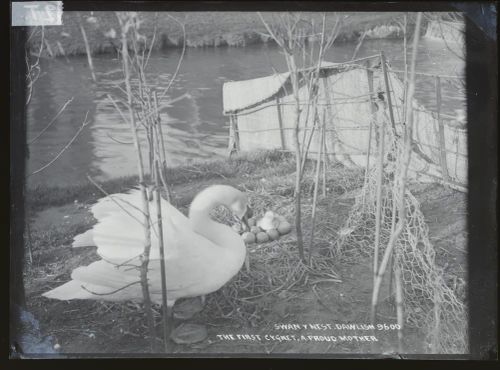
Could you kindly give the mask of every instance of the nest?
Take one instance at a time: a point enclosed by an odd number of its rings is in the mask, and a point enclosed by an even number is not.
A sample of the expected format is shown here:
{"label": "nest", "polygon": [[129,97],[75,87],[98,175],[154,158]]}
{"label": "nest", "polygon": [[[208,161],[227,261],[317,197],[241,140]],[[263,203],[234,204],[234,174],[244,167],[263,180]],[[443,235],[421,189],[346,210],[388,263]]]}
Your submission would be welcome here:
{"label": "nest", "polygon": [[[247,253],[250,266],[248,270],[244,267],[232,280],[221,289],[208,297],[207,304],[204,314],[207,318],[222,317],[247,325],[256,326],[262,324],[265,314],[272,302],[272,298],[288,299],[293,298],[294,293],[298,293],[308,284],[314,284],[320,281],[340,281],[334,266],[336,260],[332,248],[336,232],[328,222],[326,207],[319,207],[319,212],[324,212],[324,215],[318,214],[318,220],[325,220],[318,223],[317,228],[315,248],[312,254],[310,264],[303,263],[300,259],[296,243],[296,236],[294,232],[280,237],[280,239],[260,244],[252,244],[247,246]],[[285,217],[292,224],[295,217],[294,198],[269,193],[264,185],[252,191],[247,189],[247,193],[256,218],[262,217],[267,210],[271,210]],[[232,226],[237,221],[228,209],[219,206],[212,212],[212,217],[219,222]],[[304,226],[310,215],[311,206],[303,204]],[[304,244],[308,245],[310,234],[310,229],[303,227]]]}

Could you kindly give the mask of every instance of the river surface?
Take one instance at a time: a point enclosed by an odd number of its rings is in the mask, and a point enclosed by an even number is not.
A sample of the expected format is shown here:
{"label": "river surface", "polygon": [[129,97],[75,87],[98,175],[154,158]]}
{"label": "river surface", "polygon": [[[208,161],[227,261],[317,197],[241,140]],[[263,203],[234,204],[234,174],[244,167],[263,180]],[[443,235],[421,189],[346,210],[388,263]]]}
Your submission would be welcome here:
{"label": "river surface", "polygon": [[[121,95],[116,86],[116,81],[124,77],[118,71],[120,63],[116,55],[94,55],[94,65],[98,80],[97,84],[93,83],[85,56],[43,60],[41,66],[42,74],[35,86],[32,100],[28,108],[28,144],[49,124],[68,99],[74,99],[56,120],[39,138],[29,145],[29,156],[27,164],[27,174],[31,174],[51,161],[67,144],[75,134],[86,116],[89,123],[68,149],[51,165],[44,170],[28,177],[28,185],[69,185],[87,182],[86,176],[90,175],[101,181],[116,177],[135,174],[137,170],[133,145],[126,144],[132,141],[128,126],[107,98],[107,94]],[[225,81],[250,79],[286,71],[284,57],[274,45],[259,44],[240,48],[223,47],[215,48],[188,48],[177,79],[168,93],[167,99],[177,97],[187,93],[188,97],[162,110],[161,117],[164,129],[167,133],[168,163],[173,166],[192,161],[220,158],[226,154],[228,130],[228,119],[222,113],[222,86]],[[419,72],[450,75],[463,75],[465,63],[447,49],[443,42],[423,39],[420,44],[416,67]],[[149,61],[147,77],[150,83],[161,89],[165,87],[175,69],[180,53],[176,48],[161,52],[153,53]],[[401,40],[370,40],[364,42],[358,52],[357,57],[374,55],[383,50],[393,69],[402,69],[403,55],[403,45]],[[417,83],[417,97],[421,103],[430,108],[435,106],[435,83],[433,78],[418,78]],[[325,59],[334,62],[351,61],[356,44],[345,43],[336,45],[330,50]],[[444,111],[451,114],[458,108],[462,107],[463,102],[452,100],[444,102]],[[443,95],[456,95],[455,88],[443,86]]]}

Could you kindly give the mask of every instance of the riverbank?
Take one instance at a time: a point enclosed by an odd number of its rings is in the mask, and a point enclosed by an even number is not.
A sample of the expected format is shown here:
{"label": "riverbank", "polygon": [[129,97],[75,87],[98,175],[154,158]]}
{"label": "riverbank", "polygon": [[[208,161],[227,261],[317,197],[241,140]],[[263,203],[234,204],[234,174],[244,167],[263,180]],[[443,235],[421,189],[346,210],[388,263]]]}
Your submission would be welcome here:
{"label": "riverbank", "polygon": [[[192,320],[208,326],[209,338],[198,345],[172,345],[171,351],[175,353],[380,353],[397,351],[396,332],[377,333],[378,342],[339,341],[333,342],[255,341],[223,341],[216,336],[223,333],[265,335],[290,334],[274,330],[274,323],[366,323],[371,297],[371,268],[369,256],[340,259],[331,254],[340,230],[344,226],[355,197],[363,183],[363,170],[331,165],[326,174],[327,194],[318,201],[317,252],[312,259],[318,263],[313,270],[299,270],[295,262],[297,253],[295,231],[270,243],[249,246],[250,271],[243,270],[222,289],[208,296],[206,309]],[[41,294],[69,280],[72,269],[99,259],[93,247],[73,249],[71,243],[74,236],[90,228],[96,222],[88,208],[103,195],[91,184],[63,188],[40,188],[27,190],[29,237],[34,260],[27,264],[25,274],[27,308],[39,322],[42,335],[61,353],[144,353],[148,351],[143,311],[139,305],[125,302],[72,301],[64,302],[43,298]],[[248,155],[238,155],[231,159],[179,167],[171,170],[169,178],[176,207],[185,213],[190,202],[201,189],[215,183],[232,185],[246,192],[256,215],[261,216],[270,208],[293,221],[295,161],[292,155],[274,151]],[[435,185],[426,184],[412,189],[421,203],[437,255],[438,264],[446,265],[445,275],[456,282],[465,280],[466,253],[465,194]],[[310,222],[312,187],[311,174],[314,169],[311,162],[307,167],[303,191],[303,230],[306,237],[310,232]],[[407,327],[405,331],[405,348],[410,353],[424,353],[424,334],[415,328]],[[104,182],[100,185],[109,193],[124,191],[135,184],[137,179],[131,177]],[[379,311],[387,324],[396,322],[392,304],[387,299]],[[366,331],[345,330],[333,333],[340,336],[366,336]],[[280,272],[293,275],[285,284],[270,279],[269,270],[274,279]],[[332,333],[301,330],[297,335],[328,335]],[[283,267],[285,257],[294,266],[295,273]],[[155,307],[155,316],[160,337],[160,309]]]}
{"label": "riverbank", "polygon": [[[169,14],[184,22],[186,26],[186,47],[209,47],[232,46],[240,47],[251,44],[269,42],[265,28],[255,12],[174,12]],[[119,42],[119,26],[114,12],[63,12],[63,26],[45,27],[45,36],[44,55],[49,56],[78,55],[86,53],[85,46],[79,25],[84,26],[90,49],[92,54],[114,52]],[[402,33],[396,20],[402,21],[402,13],[381,13],[341,13],[343,25],[337,40],[341,42],[356,41],[366,32],[366,38],[383,38],[402,37]],[[155,31],[155,24],[157,32],[153,48],[155,50],[182,46],[182,28],[164,13],[142,12],[141,17],[141,34],[150,42]],[[315,24],[321,24],[321,15],[317,13],[304,13],[304,17],[315,20]],[[32,38],[32,49],[38,50],[40,35]],[[335,20],[331,16],[327,24],[327,29],[332,29]]]}

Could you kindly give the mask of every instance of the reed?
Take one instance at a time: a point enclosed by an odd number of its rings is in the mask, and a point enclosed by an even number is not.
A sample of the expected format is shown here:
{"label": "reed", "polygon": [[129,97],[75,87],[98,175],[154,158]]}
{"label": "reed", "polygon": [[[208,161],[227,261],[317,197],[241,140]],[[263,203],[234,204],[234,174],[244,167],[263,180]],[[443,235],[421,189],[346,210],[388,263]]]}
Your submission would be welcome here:
{"label": "reed", "polygon": [[[412,58],[409,72],[408,91],[406,95],[406,101],[404,135],[401,151],[402,157],[398,162],[397,174],[399,186],[398,193],[399,206],[398,213],[398,219],[394,231],[391,235],[380,265],[378,263],[378,253],[379,233],[380,227],[376,233],[376,240],[374,260],[375,274],[370,318],[371,317],[372,324],[375,324],[380,287],[391,255],[395,245],[404,229],[406,221],[406,206],[405,202],[406,192],[407,175],[412,151],[413,115],[413,101],[415,89],[415,67],[422,13],[418,13],[414,35],[412,49]],[[401,273],[396,273],[396,284],[398,292],[401,288]],[[380,212],[379,191],[377,191],[377,216]],[[377,187],[381,186],[382,181],[379,176]],[[401,315],[398,310],[398,322]],[[380,157],[379,162],[383,159]]]}

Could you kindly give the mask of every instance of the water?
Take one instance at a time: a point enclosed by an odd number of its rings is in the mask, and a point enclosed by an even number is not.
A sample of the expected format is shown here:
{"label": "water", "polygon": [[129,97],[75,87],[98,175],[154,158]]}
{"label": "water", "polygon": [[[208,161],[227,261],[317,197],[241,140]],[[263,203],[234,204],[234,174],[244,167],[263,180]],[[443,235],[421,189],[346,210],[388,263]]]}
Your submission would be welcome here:
{"label": "water", "polygon": [[[42,75],[37,82],[28,111],[28,143],[32,140],[50,121],[69,98],[75,99],[42,136],[29,146],[28,175],[52,160],[75,134],[87,113],[89,124],[66,151],[47,169],[28,178],[28,185],[63,185],[87,182],[87,174],[101,180],[137,173],[133,145],[126,144],[132,141],[128,126],[107,98],[107,94],[120,94],[115,85],[116,80],[122,78],[121,73],[109,73],[121,66],[115,55],[100,55],[93,58],[99,82],[96,86],[91,80],[86,57],[59,58],[42,62]],[[188,97],[161,111],[161,119],[168,133],[168,165],[176,165],[194,160],[219,158],[226,154],[228,127],[228,119],[222,115],[222,86],[225,81],[257,78],[286,70],[284,58],[276,47],[269,45],[254,45],[243,48],[225,48],[187,49],[178,77],[168,94],[167,98],[174,98],[186,93]],[[442,42],[422,40],[417,61],[417,71],[437,74],[458,75],[463,73],[464,63],[446,48]],[[163,89],[175,69],[181,50],[169,50],[155,53],[150,58],[147,78],[153,84]],[[403,51],[402,40],[365,40],[356,57],[375,55],[382,49],[394,69],[402,69]],[[433,78],[422,78],[417,81],[417,98],[425,105],[431,107],[435,106],[435,87]],[[330,51],[325,59],[334,62],[350,61],[355,48],[354,44],[338,44]],[[453,112],[459,105],[452,101],[446,103],[446,111]],[[443,95],[452,93],[453,88],[444,86]]]}

